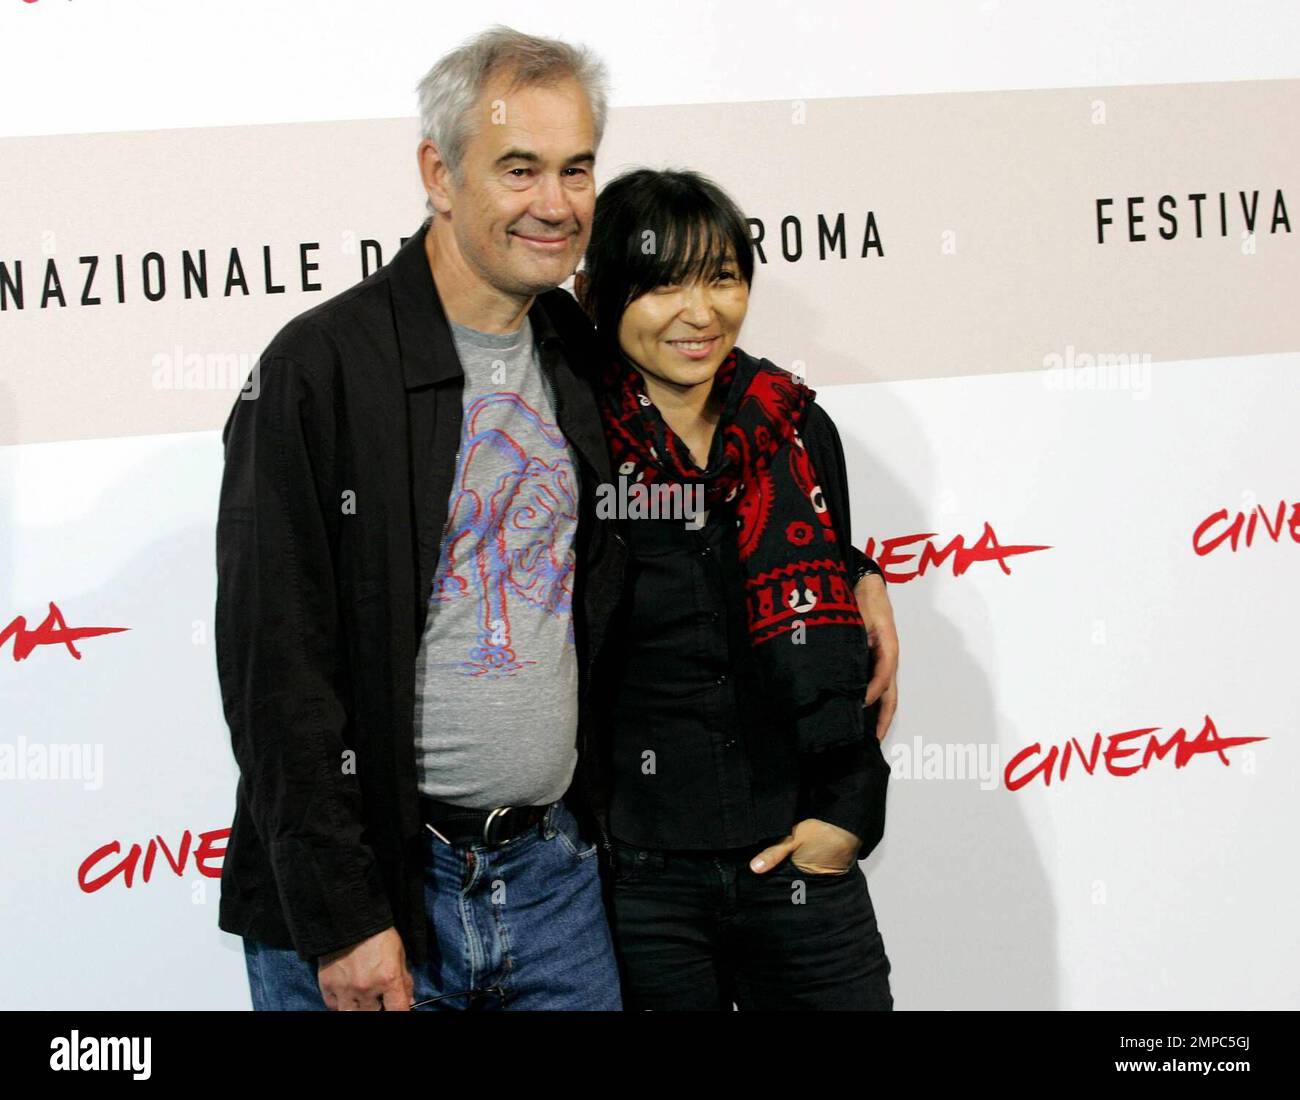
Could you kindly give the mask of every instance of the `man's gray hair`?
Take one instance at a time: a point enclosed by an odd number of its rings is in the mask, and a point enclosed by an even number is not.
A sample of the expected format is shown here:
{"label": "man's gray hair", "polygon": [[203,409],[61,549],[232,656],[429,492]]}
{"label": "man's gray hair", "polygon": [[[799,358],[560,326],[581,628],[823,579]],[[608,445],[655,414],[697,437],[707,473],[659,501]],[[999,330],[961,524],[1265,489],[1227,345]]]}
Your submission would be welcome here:
{"label": "man's gray hair", "polygon": [[516,87],[544,85],[566,77],[575,78],[585,91],[593,113],[595,146],[600,144],[607,117],[608,77],[604,64],[586,47],[576,47],[559,40],[528,35],[498,24],[472,38],[441,58],[417,84],[422,137],[434,142],[458,185],[463,182],[462,163],[465,147],[475,131],[472,112],[486,85],[499,73],[512,73]]}

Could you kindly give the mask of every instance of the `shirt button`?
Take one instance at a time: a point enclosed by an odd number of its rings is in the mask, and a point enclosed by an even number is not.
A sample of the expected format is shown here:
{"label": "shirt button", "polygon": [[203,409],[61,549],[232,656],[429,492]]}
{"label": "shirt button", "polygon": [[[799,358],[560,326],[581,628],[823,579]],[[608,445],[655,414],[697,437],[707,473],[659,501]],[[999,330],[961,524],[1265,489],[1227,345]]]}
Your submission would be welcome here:
{"label": "shirt button", "polygon": [[716,680],[716,684],[720,686],[725,685],[727,681],[727,677],[726,674],[720,674]]}
{"label": "shirt button", "polygon": [[735,746],[735,739],[729,739],[724,743],[724,747],[730,748]]}
{"label": "shirt button", "polygon": [[699,550],[699,555],[702,557],[706,557],[710,556],[711,552],[711,548],[706,545]]}

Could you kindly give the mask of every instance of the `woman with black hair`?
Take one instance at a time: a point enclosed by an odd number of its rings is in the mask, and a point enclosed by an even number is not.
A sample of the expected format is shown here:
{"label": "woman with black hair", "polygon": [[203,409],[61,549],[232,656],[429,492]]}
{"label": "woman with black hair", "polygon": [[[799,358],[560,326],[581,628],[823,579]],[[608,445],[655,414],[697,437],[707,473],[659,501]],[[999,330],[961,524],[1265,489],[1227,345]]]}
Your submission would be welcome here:
{"label": "woman with black hair", "polygon": [[[880,745],[895,708],[896,637],[880,570],[851,544],[845,462],[834,423],[795,376],[737,346],[755,270],[747,223],[733,200],[698,172],[638,169],[611,180],[598,198],[577,295],[596,326],[603,361],[594,382],[621,506],[613,517],[630,552],[624,599],[592,677],[603,820],[614,843],[610,914],[628,1009],[892,1008],[888,960],[859,864],[882,838],[888,769]],[[689,500],[701,491],[705,513],[649,517],[626,504],[659,492],[659,500]]]}

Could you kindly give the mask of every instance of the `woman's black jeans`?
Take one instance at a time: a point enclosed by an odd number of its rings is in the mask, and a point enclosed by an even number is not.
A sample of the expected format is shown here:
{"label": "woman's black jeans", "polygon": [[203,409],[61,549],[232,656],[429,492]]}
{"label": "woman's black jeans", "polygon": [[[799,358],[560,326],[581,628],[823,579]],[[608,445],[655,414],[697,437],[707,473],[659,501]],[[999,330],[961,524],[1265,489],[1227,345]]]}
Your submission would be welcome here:
{"label": "woman's black jeans", "polygon": [[843,875],[802,872],[788,858],[761,875],[750,870],[747,863],[765,844],[723,852],[667,852],[637,848],[615,841],[616,870],[610,890],[611,926],[619,959],[625,1010],[811,1010],[891,1010],[890,969],[864,875],[857,863]]}

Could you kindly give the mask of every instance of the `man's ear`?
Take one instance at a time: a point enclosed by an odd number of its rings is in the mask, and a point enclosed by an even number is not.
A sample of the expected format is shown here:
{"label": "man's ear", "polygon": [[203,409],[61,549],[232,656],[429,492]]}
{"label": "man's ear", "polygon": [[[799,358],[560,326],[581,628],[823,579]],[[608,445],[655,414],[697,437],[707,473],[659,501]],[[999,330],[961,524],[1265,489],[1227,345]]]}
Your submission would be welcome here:
{"label": "man's ear", "polygon": [[587,300],[588,280],[585,271],[578,271],[574,277],[574,290],[575,298],[586,312],[588,308]]}
{"label": "man's ear", "polygon": [[418,165],[423,185],[435,211],[443,214],[450,212],[452,205],[448,186],[452,183],[451,174],[436,145],[427,138],[420,142],[417,152]]}

